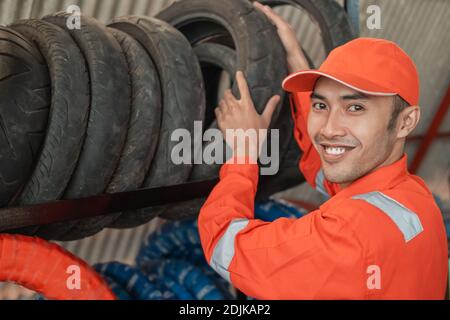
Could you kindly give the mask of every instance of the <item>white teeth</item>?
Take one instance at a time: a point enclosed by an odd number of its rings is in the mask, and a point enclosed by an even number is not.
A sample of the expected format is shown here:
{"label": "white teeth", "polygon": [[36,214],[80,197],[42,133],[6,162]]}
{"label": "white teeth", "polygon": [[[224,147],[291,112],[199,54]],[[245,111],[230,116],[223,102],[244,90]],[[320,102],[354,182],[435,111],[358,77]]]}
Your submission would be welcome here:
{"label": "white teeth", "polygon": [[344,153],[345,153],[346,149],[345,148],[337,147],[325,147],[326,154],[327,153],[333,155],[340,155]]}

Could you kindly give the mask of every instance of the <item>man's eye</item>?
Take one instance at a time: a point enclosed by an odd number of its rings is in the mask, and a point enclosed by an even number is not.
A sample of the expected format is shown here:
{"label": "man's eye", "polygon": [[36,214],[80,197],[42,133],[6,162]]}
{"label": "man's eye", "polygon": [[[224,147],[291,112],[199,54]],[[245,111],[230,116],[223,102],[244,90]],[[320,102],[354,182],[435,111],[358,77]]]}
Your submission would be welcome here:
{"label": "man's eye", "polygon": [[348,109],[348,111],[353,112],[359,112],[364,110],[364,107],[363,107],[359,105],[351,105]]}
{"label": "man's eye", "polygon": [[323,103],[315,103],[311,106],[315,109],[318,110],[322,110],[326,109],[326,105]]}

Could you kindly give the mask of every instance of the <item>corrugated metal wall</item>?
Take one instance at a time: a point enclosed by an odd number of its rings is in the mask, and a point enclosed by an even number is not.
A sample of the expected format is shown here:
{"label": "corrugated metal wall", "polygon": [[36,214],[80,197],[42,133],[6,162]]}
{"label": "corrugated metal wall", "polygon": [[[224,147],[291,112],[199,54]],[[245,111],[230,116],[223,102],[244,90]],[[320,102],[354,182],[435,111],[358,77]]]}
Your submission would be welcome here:
{"label": "corrugated metal wall", "polygon": [[[446,0],[389,0],[360,0],[360,27],[361,35],[388,39],[397,42],[416,62],[421,77],[421,104],[423,108],[422,122],[415,133],[424,133],[450,81],[450,13],[450,1]],[[115,17],[132,14],[153,16],[164,7],[170,4],[173,0],[7,0],[0,0],[0,24],[6,25],[14,21],[25,18],[38,18],[51,13],[64,10],[70,5],[75,4],[79,6],[83,14],[93,16],[104,22],[108,22]],[[147,225],[124,231],[106,230],[88,239],[63,244],[67,249],[91,263],[117,260],[132,263],[140,243],[148,233],[163,221],[156,219]],[[450,139],[436,140],[419,173],[427,182],[433,191],[445,200],[450,210],[450,192],[449,188],[450,164]],[[295,27],[302,45],[318,67],[325,57],[325,51],[320,40],[318,27],[303,12],[286,7],[281,7],[276,10]],[[372,4],[378,5],[381,10],[381,30],[369,30],[366,25],[367,7]],[[13,299],[30,296],[26,292],[11,284],[0,285],[0,299]],[[303,199],[316,197],[309,187],[299,187],[289,194],[302,195]],[[417,143],[409,143],[407,150],[410,158],[413,156]],[[450,113],[440,131],[450,131]],[[337,1],[342,5],[344,0]]]}

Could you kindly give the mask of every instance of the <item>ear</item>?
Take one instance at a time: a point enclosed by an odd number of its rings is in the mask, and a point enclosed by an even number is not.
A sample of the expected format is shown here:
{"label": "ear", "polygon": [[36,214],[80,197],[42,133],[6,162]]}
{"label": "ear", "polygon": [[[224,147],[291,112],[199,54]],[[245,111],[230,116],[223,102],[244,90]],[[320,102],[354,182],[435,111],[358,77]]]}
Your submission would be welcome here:
{"label": "ear", "polygon": [[419,106],[409,106],[402,111],[399,116],[398,127],[397,138],[404,138],[408,136],[416,127],[420,119],[421,114]]}

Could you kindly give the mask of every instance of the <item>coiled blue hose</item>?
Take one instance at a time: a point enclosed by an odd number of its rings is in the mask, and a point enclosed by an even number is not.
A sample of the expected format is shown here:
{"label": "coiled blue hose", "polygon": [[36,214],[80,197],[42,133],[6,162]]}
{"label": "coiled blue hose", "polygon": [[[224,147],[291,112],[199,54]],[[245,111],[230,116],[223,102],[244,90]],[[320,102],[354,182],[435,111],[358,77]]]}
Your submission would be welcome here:
{"label": "coiled blue hose", "polygon": [[[214,277],[205,274],[202,268],[196,266],[190,262],[178,260],[156,260],[149,263],[147,262],[140,265],[140,269],[147,274],[156,274],[162,279],[170,279],[176,283],[191,295],[190,299],[199,300],[221,300],[231,297],[226,297],[215,281]],[[187,299],[180,296],[178,292],[172,291],[181,299]]]}
{"label": "coiled blue hose", "polygon": [[[116,262],[95,265],[95,269],[104,276],[118,298],[123,300],[132,299],[149,300],[162,299],[195,300],[235,299],[236,295],[231,285],[217,274],[208,264],[204,256],[198,232],[197,219],[165,223],[153,233],[149,235],[142,245],[136,258],[136,267],[129,266],[122,263]],[[307,211],[283,201],[272,199],[255,204],[255,218],[267,221],[273,221],[280,217],[297,218],[303,216]]]}
{"label": "coiled blue hose", "polygon": [[111,289],[114,293],[118,300],[131,300],[133,299],[127,291],[120,285],[112,279],[112,278],[105,275],[102,275],[103,277],[106,281]]}
{"label": "coiled blue hose", "polygon": [[99,273],[109,278],[117,284],[121,288],[125,290],[133,299],[140,300],[152,300],[169,299],[173,298],[173,294],[169,291],[162,290],[161,286],[156,282],[151,282],[147,276],[137,268],[118,262],[112,262],[104,264],[96,264],[94,267]]}

